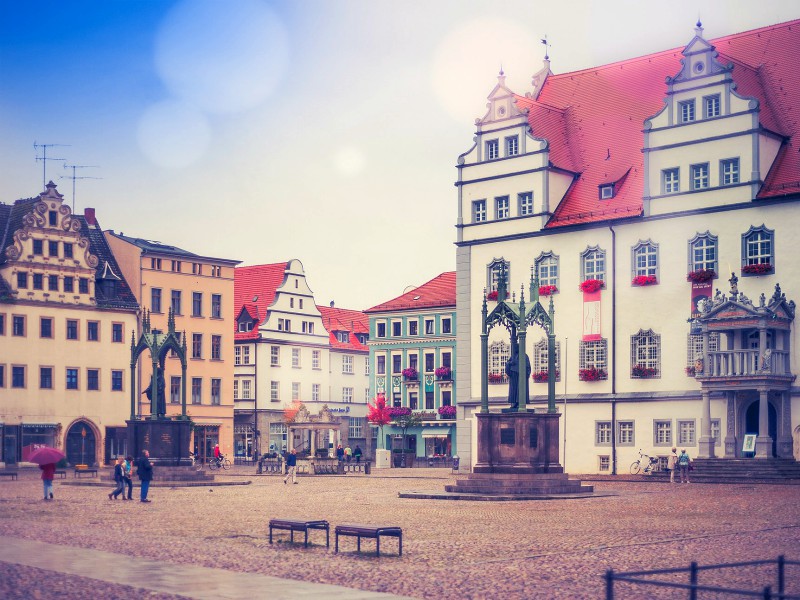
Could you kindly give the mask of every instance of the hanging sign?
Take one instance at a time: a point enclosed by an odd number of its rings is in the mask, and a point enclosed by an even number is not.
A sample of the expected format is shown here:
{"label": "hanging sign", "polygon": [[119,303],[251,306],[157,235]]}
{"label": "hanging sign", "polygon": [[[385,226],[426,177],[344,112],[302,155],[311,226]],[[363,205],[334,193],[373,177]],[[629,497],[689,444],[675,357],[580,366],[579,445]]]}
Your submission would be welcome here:
{"label": "hanging sign", "polygon": [[600,290],[590,292],[583,291],[583,341],[596,341],[601,339],[600,320],[601,311],[600,310],[601,304],[600,300],[601,296]]}

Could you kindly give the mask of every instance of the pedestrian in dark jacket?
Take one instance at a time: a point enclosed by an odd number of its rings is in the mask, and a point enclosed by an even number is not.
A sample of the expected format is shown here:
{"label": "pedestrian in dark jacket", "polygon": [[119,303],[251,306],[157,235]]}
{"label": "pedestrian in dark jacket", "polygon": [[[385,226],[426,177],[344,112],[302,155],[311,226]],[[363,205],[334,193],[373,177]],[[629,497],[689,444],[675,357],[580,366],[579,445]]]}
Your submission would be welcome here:
{"label": "pedestrian in dark jacket", "polygon": [[357,444],[353,453],[353,455],[355,458],[357,463],[360,463],[361,458],[363,453],[359,445]]}
{"label": "pedestrian in dark jacket", "polygon": [[119,494],[123,493],[123,500],[125,499],[124,492],[125,483],[124,480],[124,458],[117,458],[114,470],[114,479],[116,486],[115,490],[108,495],[110,500],[118,498]]}
{"label": "pedestrian in dark jacket", "polygon": [[[127,456],[123,464],[123,474],[124,482],[127,486],[127,500],[132,500],[132,489],[133,487],[132,478],[133,456]],[[123,499],[126,499],[125,494],[123,491]]]}
{"label": "pedestrian in dark jacket", "polygon": [[291,476],[293,481],[293,485],[297,483],[296,478],[296,460],[297,462],[296,450],[292,449],[290,453],[286,457],[286,475],[284,479],[284,484],[286,484],[289,477]]}
{"label": "pedestrian in dark jacket", "polygon": [[149,450],[144,450],[137,463],[137,474],[141,482],[140,502],[151,502],[147,497],[151,480],[153,475],[153,467],[149,457]]}

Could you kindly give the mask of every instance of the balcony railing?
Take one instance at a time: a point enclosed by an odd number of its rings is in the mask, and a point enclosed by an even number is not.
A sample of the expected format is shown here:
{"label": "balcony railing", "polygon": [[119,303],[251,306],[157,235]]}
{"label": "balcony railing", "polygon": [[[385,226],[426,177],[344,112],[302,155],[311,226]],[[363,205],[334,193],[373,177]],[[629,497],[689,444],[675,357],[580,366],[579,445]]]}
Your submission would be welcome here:
{"label": "balcony railing", "polygon": [[791,375],[789,351],[773,350],[769,351],[767,356],[759,355],[758,350],[746,349],[748,350],[731,350],[708,352],[709,363],[706,367],[705,373],[697,373],[701,377],[725,377],[771,375],[784,376]]}

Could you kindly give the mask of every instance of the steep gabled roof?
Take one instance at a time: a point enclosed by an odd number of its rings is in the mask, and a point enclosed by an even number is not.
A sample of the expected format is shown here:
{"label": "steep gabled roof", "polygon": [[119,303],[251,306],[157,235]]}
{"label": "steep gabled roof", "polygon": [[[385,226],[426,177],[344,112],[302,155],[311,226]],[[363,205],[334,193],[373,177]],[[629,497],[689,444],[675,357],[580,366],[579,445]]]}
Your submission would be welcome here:
{"label": "steep gabled roof", "polygon": [[455,286],[456,272],[445,272],[422,285],[393,299],[368,309],[364,313],[373,313],[395,311],[403,311],[428,309],[432,308],[455,307],[456,303],[456,291]]}
{"label": "steep gabled roof", "polygon": [[[234,314],[240,315],[242,308],[246,306],[248,314],[259,319],[259,325],[266,317],[269,307],[273,302],[276,290],[284,280],[287,262],[279,263],[241,267],[234,269]],[[236,339],[241,339],[257,337],[257,327],[254,327],[253,331],[245,333],[236,333]]]}
{"label": "steep gabled roof", "polygon": [[[321,306],[317,305],[317,309],[320,311],[324,327],[329,333],[330,344],[332,349],[350,350],[368,352],[367,345],[361,344],[355,334],[359,333],[368,334],[369,330],[368,317],[363,312],[355,310]],[[349,332],[349,342],[341,342],[336,336],[336,332]]]}
{"label": "steep gabled roof", "polygon": [[[549,140],[551,166],[580,173],[548,224],[548,228],[641,215],[644,191],[643,122],[662,109],[667,90],[665,78],[676,74],[680,67],[683,47],[653,54],[580,71],[548,76],[536,98],[517,96],[517,105],[527,112],[532,135]],[[766,178],[758,199],[800,193],[800,117],[796,100],[800,92],[800,20],[709,40],[717,49],[719,63],[734,63],[732,77],[738,94],[759,99],[761,127],[788,137]],[[598,190],[601,184],[616,183],[614,199],[600,200]]]}

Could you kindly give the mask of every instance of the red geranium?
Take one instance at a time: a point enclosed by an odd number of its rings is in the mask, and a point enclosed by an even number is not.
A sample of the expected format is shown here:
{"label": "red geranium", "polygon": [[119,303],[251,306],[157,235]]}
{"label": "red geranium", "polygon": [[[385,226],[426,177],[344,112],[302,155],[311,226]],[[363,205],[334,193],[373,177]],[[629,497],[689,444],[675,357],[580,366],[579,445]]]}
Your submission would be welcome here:
{"label": "red geranium", "polygon": [[600,290],[604,288],[604,281],[597,279],[589,279],[580,284],[581,291],[588,293],[592,293]]}
{"label": "red geranium", "polygon": [[774,268],[772,264],[766,263],[761,263],[757,264],[753,264],[742,266],[742,273],[745,274],[756,274],[756,275],[773,273]]}
{"label": "red geranium", "polygon": [[604,369],[591,367],[586,369],[579,369],[579,379],[582,381],[592,381],[605,380],[607,377],[607,373]]}
{"label": "red geranium", "polygon": [[633,278],[632,284],[636,286],[646,286],[656,284],[657,280],[656,276],[652,275],[640,275]]}
{"label": "red geranium", "polygon": [[539,296],[549,296],[559,291],[556,285],[544,285],[539,287]]}
{"label": "red geranium", "polygon": [[700,269],[687,274],[687,281],[694,282],[704,282],[711,281],[716,275],[715,271],[711,269],[706,270]]}
{"label": "red geranium", "polygon": [[654,377],[658,374],[658,370],[655,368],[647,367],[643,365],[635,365],[632,369],[632,376],[638,378],[650,378]]}

